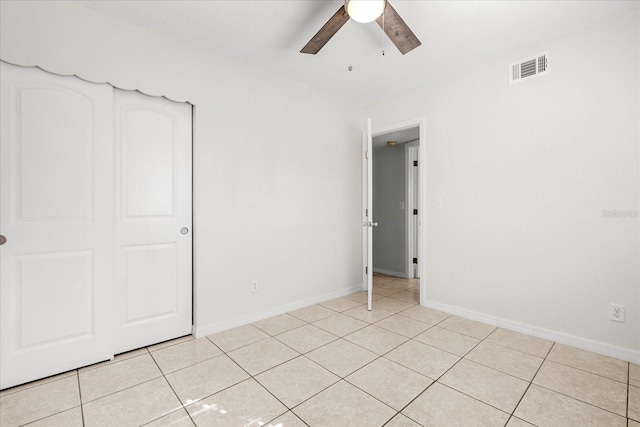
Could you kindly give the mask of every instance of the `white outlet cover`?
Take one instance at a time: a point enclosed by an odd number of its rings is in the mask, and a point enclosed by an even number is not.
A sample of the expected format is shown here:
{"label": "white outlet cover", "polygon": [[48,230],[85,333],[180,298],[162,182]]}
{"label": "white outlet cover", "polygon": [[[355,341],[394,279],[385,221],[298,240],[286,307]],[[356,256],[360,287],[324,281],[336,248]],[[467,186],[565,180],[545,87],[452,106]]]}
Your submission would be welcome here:
{"label": "white outlet cover", "polygon": [[619,304],[610,303],[609,306],[609,311],[608,316],[609,320],[620,322],[624,322],[625,313],[624,312],[624,306]]}

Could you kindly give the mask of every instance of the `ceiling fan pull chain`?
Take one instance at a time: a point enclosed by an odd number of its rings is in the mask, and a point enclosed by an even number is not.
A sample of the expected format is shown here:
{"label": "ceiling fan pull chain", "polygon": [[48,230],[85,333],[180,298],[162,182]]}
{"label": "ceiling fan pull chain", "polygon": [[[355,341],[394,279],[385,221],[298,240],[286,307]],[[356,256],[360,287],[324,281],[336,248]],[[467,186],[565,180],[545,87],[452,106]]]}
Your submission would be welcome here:
{"label": "ceiling fan pull chain", "polygon": [[351,64],[352,62],[352,55],[351,57],[352,47],[352,40],[351,36],[352,32],[352,24],[350,19],[349,22],[349,62],[348,71],[352,72],[353,68]]}
{"label": "ceiling fan pull chain", "polygon": [[382,31],[383,29],[382,36],[382,56],[385,56],[385,13],[383,10],[382,17]]}

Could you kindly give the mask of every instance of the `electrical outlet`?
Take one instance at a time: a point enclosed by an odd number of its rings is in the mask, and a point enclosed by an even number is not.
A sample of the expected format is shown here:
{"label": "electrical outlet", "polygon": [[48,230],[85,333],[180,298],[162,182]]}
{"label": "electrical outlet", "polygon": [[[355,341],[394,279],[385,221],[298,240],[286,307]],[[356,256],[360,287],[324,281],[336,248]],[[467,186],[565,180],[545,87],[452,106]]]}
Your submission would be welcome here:
{"label": "electrical outlet", "polygon": [[256,293],[254,292],[258,292],[259,288],[258,284],[258,280],[253,280],[251,284],[251,292]]}
{"label": "electrical outlet", "polygon": [[609,320],[620,322],[624,322],[625,313],[624,312],[624,306],[619,304],[610,303],[609,306],[609,312],[608,316]]}

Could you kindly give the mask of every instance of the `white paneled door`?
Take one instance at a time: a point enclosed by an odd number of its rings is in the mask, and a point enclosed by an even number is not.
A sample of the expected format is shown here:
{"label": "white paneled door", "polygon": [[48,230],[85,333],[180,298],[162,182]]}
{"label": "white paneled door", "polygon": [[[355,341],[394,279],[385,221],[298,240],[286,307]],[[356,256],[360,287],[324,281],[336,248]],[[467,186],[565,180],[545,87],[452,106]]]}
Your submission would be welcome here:
{"label": "white paneled door", "polygon": [[112,299],[110,288],[114,279],[112,246],[104,243],[112,242],[113,219],[112,144],[112,88],[107,85],[94,85],[75,78],[52,75],[34,68],[21,68],[1,63],[0,232],[7,240],[0,248],[0,358],[0,387],[7,387],[109,358],[112,354],[109,336]]}
{"label": "white paneled door", "polygon": [[[115,90],[107,84],[92,84],[77,78],[53,75],[35,68],[17,67],[1,62],[0,233],[6,240],[0,247],[0,388],[5,388],[111,358],[114,354],[191,332],[191,111],[189,106]],[[180,235],[182,226],[189,231]]]}
{"label": "white paneled door", "polygon": [[116,289],[117,329],[114,340],[115,352],[118,353],[191,333],[192,317],[192,269],[191,134],[191,108],[189,104],[171,102],[162,98],[151,98],[136,92],[116,90],[114,96],[116,155],[116,244],[116,269],[119,273]]}

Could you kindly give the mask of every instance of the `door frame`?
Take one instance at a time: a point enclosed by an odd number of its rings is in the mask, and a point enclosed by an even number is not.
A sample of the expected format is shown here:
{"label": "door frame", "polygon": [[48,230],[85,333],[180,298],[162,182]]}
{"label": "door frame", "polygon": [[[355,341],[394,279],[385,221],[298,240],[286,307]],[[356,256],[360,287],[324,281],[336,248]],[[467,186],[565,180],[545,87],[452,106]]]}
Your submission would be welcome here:
{"label": "door frame", "polygon": [[[420,165],[419,155],[420,151],[420,139],[405,143],[405,199],[406,211],[405,219],[406,241],[406,261],[405,268],[407,277],[412,279],[420,276],[419,270],[414,272],[414,268],[413,257],[418,259],[417,267],[420,267],[420,256],[421,252],[419,235],[420,225],[420,208],[419,203],[420,199],[419,195],[420,187],[419,182],[420,174],[418,169],[417,180],[413,164],[414,160],[418,161],[418,165]],[[417,221],[414,222],[413,210],[418,209]],[[418,185],[418,193],[416,196],[416,185]]]}
{"label": "door frame", "polygon": [[[419,128],[419,134],[418,145],[420,146],[418,158],[419,165],[423,166],[423,172],[426,165],[426,120],[425,115],[402,122],[380,127],[373,128],[371,131],[371,138],[394,131],[417,127]],[[420,286],[420,304],[423,305],[426,300],[427,286],[425,277],[426,263],[424,259],[420,260],[420,255],[425,253],[426,241],[426,237],[425,226],[419,227],[418,250],[418,271]],[[418,204],[418,220],[420,224],[424,224],[426,215],[426,172],[419,173]],[[363,193],[363,200],[367,197]],[[366,248],[363,248],[363,252],[366,252]]]}

